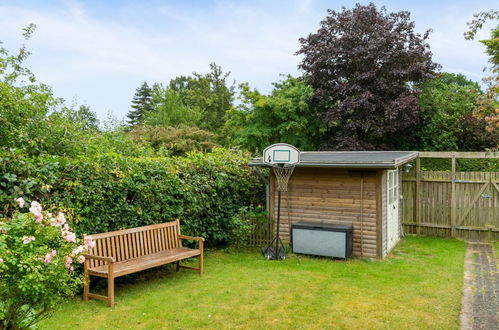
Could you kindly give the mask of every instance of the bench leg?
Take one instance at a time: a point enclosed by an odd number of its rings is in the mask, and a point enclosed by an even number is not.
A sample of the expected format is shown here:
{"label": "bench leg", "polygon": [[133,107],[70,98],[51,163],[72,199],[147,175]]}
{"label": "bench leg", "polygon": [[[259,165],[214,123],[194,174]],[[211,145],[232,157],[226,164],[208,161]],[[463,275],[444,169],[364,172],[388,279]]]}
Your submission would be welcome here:
{"label": "bench leg", "polygon": [[203,275],[204,271],[204,260],[203,253],[201,253],[199,257],[199,271],[200,275]]}
{"label": "bench leg", "polygon": [[90,290],[90,277],[86,271],[85,274],[84,280],[83,295],[83,299],[84,301],[88,301],[89,299],[88,295]]}
{"label": "bench leg", "polygon": [[108,305],[109,307],[113,307],[114,305],[114,274],[113,272],[114,268],[113,264],[109,264],[108,267]]}
{"label": "bench leg", "polygon": [[177,261],[176,264],[176,271],[178,272],[180,269],[180,261]]}

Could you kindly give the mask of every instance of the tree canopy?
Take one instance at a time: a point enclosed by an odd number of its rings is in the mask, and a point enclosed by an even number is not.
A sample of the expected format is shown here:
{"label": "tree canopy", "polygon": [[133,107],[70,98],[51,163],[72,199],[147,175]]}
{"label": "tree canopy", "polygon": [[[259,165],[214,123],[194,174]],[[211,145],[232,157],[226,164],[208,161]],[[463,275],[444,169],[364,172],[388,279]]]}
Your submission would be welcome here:
{"label": "tree canopy", "polygon": [[494,147],[499,141],[499,135],[492,132],[488,132],[484,129],[485,123],[473,116],[473,110],[477,105],[477,99],[483,93],[478,83],[468,80],[463,74],[453,74],[444,72],[434,79],[423,84],[419,101],[422,109],[421,114],[421,124],[418,135],[420,143],[417,149],[433,151],[466,151],[481,150]]}
{"label": "tree canopy", "polygon": [[304,79],[287,76],[282,80],[274,84],[274,87],[270,95],[264,95],[245,84],[241,84],[241,104],[232,110],[225,126],[225,135],[229,142],[254,152],[260,152],[268,145],[279,142],[289,143],[303,150],[315,150],[319,144],[321,131],[320,122],[310,105],[310,99],[313,94],[313,89]]}
{"label": "tree canopy", "polygon": [[322,119],[327,125],[327,139],[324,143],[324,148],[344,150],[383,149],[396,147],[401,148],[409,137],[408,133],[419,121],[418,91],[414,86],[419,83],[432,78],[439,66],[431,60],[432,54],[427,42],[428,32],[423,35],[416,33],[408,12],[388,13],[384,7],[378,8],[372,3],[365,6],[357,4],[353,9],[339,12],[328,10],[328,15],[321,23],[318,31],[300,39],[301,47],[297,54],[303,56],[300,67],[315,91],[313,101]]}

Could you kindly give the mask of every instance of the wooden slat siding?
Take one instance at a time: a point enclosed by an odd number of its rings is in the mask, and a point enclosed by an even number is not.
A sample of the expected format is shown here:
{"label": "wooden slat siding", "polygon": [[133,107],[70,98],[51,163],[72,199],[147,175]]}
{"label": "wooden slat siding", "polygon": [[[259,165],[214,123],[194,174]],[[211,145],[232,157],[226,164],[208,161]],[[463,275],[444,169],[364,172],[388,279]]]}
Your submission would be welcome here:
{"label": "wooden slat siding", "polygon": [[379,212],[381,213],[381,217],[380,229],[378,232],[378,236],[382,245],[378,248],[382,251],[380,253],[382,258],[386,256],[388,252],[387,241],[387,171],[383,170],[381,172],[380,181],[381,179],[379,194],[381,194],[381,200],[379,204],[380,208]]}
{"label": "wooden slat siding", "polygon": [[[499,193],[495,186],[499,178],[499,172],[456,172],[453,184],[453,172],[441,171],[423,171],[421,175],[421,223],[419,224],[410,217],[411,211],[410,207],[414,204],[416,197],[414,193],[414,175],[405,173],[403,178],[404,200],[403,222],[406,233],[418,233],[418,227],[421,234],[426,235],[440,236],[476,240],[497,240],[499,236],[499,218],[497,214],[499,210]],[[455,200],[452,199],[453,191]]]}
{"label": "wooden slat siding", "polygon": [[[354,229],[353,238],[353,256],[360,256],[361,250],[361,242],[363,242],[364,257],[377,257],[377,230],[376,171],[364,171],[364,195],[362,201],[360,195],[361,189],[360,180],[360,172],[334,169],[302,168],[296,168],[288,187],[288,192],[283,192],[281,206],[281,220],[280,231],[283,242],[289,243],[290,237],[290,224],[301,221],[310,221],[328,223],[353,225]],[[271,192],[275,192],[273,196],[271,214],[275,218],[277,201],[277,195],[274,184],[275,178],[271,175]],[[363,238],[360,237],[361,233],[360,228],[361,224],[360,213],[361,201],[363,206]]]}

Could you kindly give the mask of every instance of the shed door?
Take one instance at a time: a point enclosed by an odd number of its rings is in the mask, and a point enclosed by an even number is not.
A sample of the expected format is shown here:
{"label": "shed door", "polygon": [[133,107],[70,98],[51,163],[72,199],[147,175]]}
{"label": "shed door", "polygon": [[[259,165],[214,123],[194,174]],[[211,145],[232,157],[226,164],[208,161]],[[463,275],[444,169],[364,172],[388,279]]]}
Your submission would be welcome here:
{"label": "shed door", "polygon": [[395,245],[398,241],[399,238],[398,233],[399,200],[398,195],[398,170],[388,170],[387,173],[387,194],[388,198],[387,201],[387,229],[386,233],[387,245],[387,252],[389,252]]}

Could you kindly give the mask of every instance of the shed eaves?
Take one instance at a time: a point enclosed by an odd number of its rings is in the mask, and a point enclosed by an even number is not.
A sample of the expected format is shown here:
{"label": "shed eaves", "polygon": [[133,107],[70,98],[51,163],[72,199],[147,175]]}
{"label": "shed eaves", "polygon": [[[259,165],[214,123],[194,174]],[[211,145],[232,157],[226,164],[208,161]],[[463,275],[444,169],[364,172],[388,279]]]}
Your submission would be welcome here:
{"label": "shed eaves", "polygon": [[[323,151],[325,152],[318,151],[316,152],[300,152],[300,163],[296,166],[321,167],[350,168],[395,168],[408,162],[414,159],[418,156],[418,152],[408,151],[339,151],[335,152]],[[248,164],[251,166],[267,166],[261,158],[255,158]]]}

